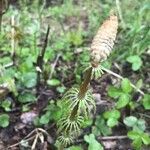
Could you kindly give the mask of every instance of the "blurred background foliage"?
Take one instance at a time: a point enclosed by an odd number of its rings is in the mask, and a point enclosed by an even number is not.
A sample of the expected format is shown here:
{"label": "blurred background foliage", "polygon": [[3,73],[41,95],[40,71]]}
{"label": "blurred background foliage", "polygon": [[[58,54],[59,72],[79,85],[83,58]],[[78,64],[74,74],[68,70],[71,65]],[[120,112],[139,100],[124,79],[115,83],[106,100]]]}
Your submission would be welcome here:
{"label": "blurred background foliage", "polygon": [[[149,70],[150,66],[148,58],[150,54],[149,44],[150,34],[149,26],[150,22],[150,4],[149,0],[125,0],[123,1],[101,0],[34,0],[11,0],[8,9],[4,14],[0,14],[2,20],[0,23],[1,28],[0,35],[0,84],[4,86],[6,85],[9,87],[9,91],[13,93],[13,97],[8,98],[5,92],[0,98],[4,100],[0,105],[1,108],[3,108],[0,112],[2,113],[0,117],[5,119],[4,123],[0,121],[0,127],[7,127],[9,118],[4,112],[8,112],[17,105],[21,106],[22,111],[29,111],[30,109],[29,105],[37,102],[37,96],[35,91],[37,80],[36,81],[37,73],[36,62],[44,41],[46,31],[48,24],[50,27],[50,34],[46,51],[44,57],[44,69],[42,79],[43,85],[56,92],[52,98],[57,98],[58,100],[70,85],[81,83],[81,75],[88,64],[90,59],[89,54],[89,50],[92,39],[102,22],[110,15],[110,11],[113,10],[118,14],[119,20],[119,28],[115,46],[111,55],[108,60],[104,61],[102,65],[115,71],[136,83],[139,88],[144,85],[143,89],[146,93],[150,92]],[[112,112],[105,112],[104,117],[97,115],[95,124],[92,129],[96,136],[101,134],[106,135],[112,133],[111,128],[105,127],[106,123],[110,127],[117,125],[120,114],[117,110],[113,110],[114,115],[118,114],[117,118],[114,117],[113,123],[109,120]],[[60,103],[58,101],[57,106],[53,107],[54,103],[47,105],[50,107],[45,109],[46,113],[35,121],[36,125],[48,123],[51,120],[59,118],[60,114],[58,112]],[[13,15],[15,22],[15,31],[16,33],[15,40],[17,44],[15,48],[15,52],[12,51],[12,37],[11,33],[13,27],[11,22]],[[147,94],[143,104],[145,109],[149,108],[149,97]],[[135,107],[128,99],[124,105],[118,104],[118,108],[128,105],[132,108]],[[108,92],[108,96],[115,98],[112,94],[113,87],[109,87]],[[94,138],[92,134],[88,137],[85,137],[85,141],[90,142],[88,138]],[[52,118],[49,118],[51,112],[55,111],[58,113],[52,115]],[[8,67],[12,62],[16,64]],[[128,136],[132,138],[132,133]],[[102,128],[106,131],[104,134]],[[107,122],[103,121],[108,118]],[[125,124],[129,124],[126,121]]]}

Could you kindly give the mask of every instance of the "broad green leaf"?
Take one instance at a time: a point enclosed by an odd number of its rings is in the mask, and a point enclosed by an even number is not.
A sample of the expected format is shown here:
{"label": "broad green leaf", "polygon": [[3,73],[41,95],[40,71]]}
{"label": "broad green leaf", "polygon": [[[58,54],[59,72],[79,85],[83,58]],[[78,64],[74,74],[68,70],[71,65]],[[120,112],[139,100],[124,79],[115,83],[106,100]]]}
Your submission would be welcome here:
{"label": "broad green leaf", "polygon": [[90,118],[85,118],[83,123],[82,124],[82,128],[85,128],[92,125],[93,121],[93,119],[89,117]]}
{"label": "broad green leaf", "polygon": [[112,118],[119,119],[120,117],[120,112],[117,110],[110,110],[112,111],[107,111],[103,114],[104,116],[104,118],[109,119],[107,118]]}
{"label": "broad green leaf", "polygon": [[2,106],[5,110],[6,111],[10,111],[11,109],[10,110],[11,102],[12,101],[6,100],[2,102]]}
{"label": "broad green leaf", "polygon": [[140,133],[137,131],[132,130],[134,131],[129,131],[127,135],[128,135],[129,138],[133,140],[136,139],[140,138]]}
{"label": "broad green leaf", "polygon": [[92,133],[97,136],[101,135],[101,134],[105,136],[110,135],[112,133],[111,128],[110,128],[107,126],[105,121],[103,117],[99,116],[96,117],[95,125],[92,129]]}
{"label": "broad green leaf", "polygon": [[137,139],[133,140],[132,145],[135,149],[136,150],[141,150],[142,144],[142,140],[139,136],[139,138],[135,138]]}
{"label": "broad green leaf", "polygon": [[119,89],[115,87],[111,86],[108,88],[108,95],[113,98],[118,98],[122,93],[123,92]]}
{"label": "broad green leaf", "polygon": [[37,126],[41,126],[40,119],[39,117],[35,117],[33,121],[34,125]]}
{"label": "broad green leaf", "polygon": [[50,118],[50,120],[54,120],[57,121],[61,118],[62,114],[63,112],[64,114],[64,111],[62,112],[61,108],[53,103],[53,101],[51,101],[49,105],[45,108],[45,110],[50,112],[51,113]]}
{"label": "broad green leaf", "polygon": [[107,125],[110,127],[114,127],[114,126],[118,125],[118,120],[115,118],[109,118],[107,121]]}
{"label": "broad green leaf", "polygon": [[25,112],[29,111],[30,109],[29,104],[24,104],[22,107],[22,111]]}
{"label": "broad green leaf", "polygon": [[143,100],[142,100],[144,108],[147,110],[150,110],[150,95],[149,94],[145,94]]}
{"label": "broad green leaf", "polygon": [[130,99],[130,95],[126,94],[122,94],[119,98],[119,99],[116,104],[117,109],[123,108],[124,107],[129,103]]}
{"label": "broad green leaf", "polygon": [[130,117],[127,117],[123,120],[124,124],[128,126],[129,127],[133,127],[137,122],[137,118],[133,116],[128,116]]}
{"label": "broad green leaf", "polygon": [[0,127],[3,127],[4,128],[8,126],[9,124],[9,116],[7,114],[3,114],[1,115],[0,116]]}
{"label": "broad green leaf", "polygon": [[35,86],[36,85],[36,81],[37,75],[35,72],[30,72],[23,74],[22,81],[24,86],[28,87],[26,88],[31,88]]}
{"label": "broad green leaf", "polygon": [[128,62],[132,64],[132,70],[135,71],[139,70],[142,65],[142,61],[140,57],[137,55],[132,55],[134,56],[129,56],[127,59]]}
{"label": "broad green leaf", "polygon": [[92,126],[92,133],[96,136],[100,136],[101,134],[101,132],[97,126]]}
{"label": "broad green leaf", "polygon": [[89,150],[104,150],[102,146],[95,138],[94,134],[89,134],[91,135],[86,135],[84,136],[84,140],[89,144],[88,149]]}
{"label": "broad green leaf", "polygon": [[16,86],[15,81],[14,79],[9,78],[7,79],[6,80],[6,81],[8,85],[8,89],[12,92],[13,92],[16,97],[18,94]]}
{"label": "broad green leaf", "polygon": [[55,89],[60,93],[64,93],[66,89],[66,87],[62,86],[60,86]]}
{"label": "broad green leaf", "polygon": [[146,123],[144,119],[139,119],[137,122],[137,128],[138,126],[139,130],[144,131],[146,128],[146,124],[145,126]]}
{"label": "broad green leaf", "polygon": [[27,92],[25,93],[20,94],[18,98],[19,102],[24,103],[31,102],[35,102],[36,100],[35,94],[34,96],[32,93]]}
{"label": "broad green leaf", "polygon": [[128,93],[129,93],[133,90],[132,89],[130,82],[127,78],[124,78],[121,83],[121,87],[123,91],[123,92]]}
{"label": "broad green leaf", "polygon": [[50,115],[51,115],[50,111],[48,111],[43,115],[41,116],[40,120],[39,120],[41,124],[48,124],[50,120]]}
{"label": "broad green leaf", "polygon": [[52,86],[56,86],[60,85],[60,81],[57,79],[50,79],[52,80],[47,80],[47,84]]}
{"label": "broad green leaf", "polygon": [[143,132],[142,139],[142,140],[145,145],[149,145],[150,143],[150,136],[148,134],[144,133]]}

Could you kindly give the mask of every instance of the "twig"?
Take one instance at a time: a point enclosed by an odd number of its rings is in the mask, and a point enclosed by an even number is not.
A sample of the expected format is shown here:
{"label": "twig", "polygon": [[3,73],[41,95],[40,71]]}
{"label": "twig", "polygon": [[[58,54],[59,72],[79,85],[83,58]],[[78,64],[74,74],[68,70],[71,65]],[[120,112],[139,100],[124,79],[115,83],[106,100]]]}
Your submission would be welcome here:
{"label": "twig", "polygon": [[58,54],[54,62],[51,66],[51,70],[50,74],[49,79],[51,79],[55,68],[59,59],[59,58],[61,55],[62,54]]}
{"label": "twig", "polygon": [[[121,75],[117,74],[110,70],[103,67],[102,66],[102,70],[103,70],[108,73],[122,80],[124,79]],[[142,95],[144,96],[145,95],[143,91],[142,91],[134,85],[135,84],[130,83],[131,86]]]}
{"label": "twig", "polygon": [[24,139],[26,139],[31,136],[35,131],[36,133],[36,129],[34,129],[34,130],[30,132],[27,136],[24,137]]}
{"label": "twig", "polygon": [[150,116],[146,114],[138,113],[140,115],[149,119],[150,119]]}
{"label": "twig", "polygon": [[36,86],[37,94],[39,92],[40,84],[40,77],[41,73],[43,70],[43,64],[44,62],[43,58],[44,60],[44,55],[46,50],[48,41],[48,37],[50,29],[50,28],[48,25],[47,32],[45,38],[43,47],[37,58],[37,62],[36,65],[39,69],[37,72],[37,88]]}
{"label": "twig", "polygon": [[[129,137],[125,135],[119,135],[117,136],[103,136],[105,137],[98,136],[97,139],[100,140],[118,140],[127,139]],[[75,142],[77,143],[82,143],[83,141],[83,139],[80,139]]]}
{"label": "twig", "polygon": [[114,103],[109,103],[106,101],[101,100],[100,102],[96,102],[97,107],[98,105],[109,106],[114,106]]}
{"label": "twig", "polygon": [[15,64],[12,62],[9,63],[3,66],[6,70],[7,69],[13,66]]}
{"label": "twig", "polygon": [[[13,147],[15,147],[21,144],[22,140],[19,142],[9,146],[9,147],[6,148],[9,149]],[[36,135],[33,135],[33,136],[27,139],[25,139],[25,141],[29,141],[35,138]],[[23,138],[23,140],[24,140],[24,139]]]}
{"label": "twig", "polygon": [[[25,141],[29,141],[33,139],[35,140],[34,141],[32,145],[34,147],[35,147],[37,140],[38,136],[39,138],[40,133],[43,133],[47,135],[48,136],[49,136],[48,132],[45,130],[41,128],[37,128],[32,131],[25,137],[19,142],[16,143],[8,147],[7,149],[17,146],[20,144],[22,144],[20,143],[24,140]],[[34,135],[32,134],[37,133]],[[39,133],[39,131],[40,131],[40,132]],[[32,135],[33,135],[33,136],[32,137]],[[31,137],[30,138],[30,136],[31,136]],[[35,138],[36,139],[34,139],[34,138]]]}
{"label": "twig", "polygon": [[38,133],[37,133],[33,142],[32,147],[31,145],[31,150],[35,150],[35,149],[39,135]]}
{"label": "twig", "polygon": [[44,134],[49,135],[47,131],[41,128],[36,128],[43,133],[46,133]]}
{"label": "twig", "polygon": [[99,137],[96,139],[103,140],[119,140],[129,138],[125,135],[121,135],[119,136],[109,136],[103,137]]}

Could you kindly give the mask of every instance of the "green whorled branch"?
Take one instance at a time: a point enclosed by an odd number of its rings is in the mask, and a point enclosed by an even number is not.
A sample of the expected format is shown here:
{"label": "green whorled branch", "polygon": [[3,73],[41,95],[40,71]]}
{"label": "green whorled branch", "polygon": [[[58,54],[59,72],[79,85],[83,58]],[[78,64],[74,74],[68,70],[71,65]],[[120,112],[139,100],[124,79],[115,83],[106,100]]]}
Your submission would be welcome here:
{"label": "green whorled branch", "polygon": [[[84,116],[87,117],[90,112],[90,111],[93,106],[95,110],[96,109],[95,102],[92,96],[92,94],[90,90],[89,89],[89,85],[91,80],[92,74],[92,67],[90,67],[85,73],[85,78],[83,82],[78,89],[74,87],[67,91],[63,98],[63,99],[69,107],[70,112],[69,112],[68,116],[66,116],[59,120],[57,126],[58,124],[58,130],[59,134],[61,131],[61,135],[58,137],[58,141],[62,144],[61,146],[61,150],[63,146],[64,147],[65,147],[69,144],[72,143],[74,138],[78,136],[80,133],[81,128],[84,121]],[[70,138],[71,137],[73,138]]]}

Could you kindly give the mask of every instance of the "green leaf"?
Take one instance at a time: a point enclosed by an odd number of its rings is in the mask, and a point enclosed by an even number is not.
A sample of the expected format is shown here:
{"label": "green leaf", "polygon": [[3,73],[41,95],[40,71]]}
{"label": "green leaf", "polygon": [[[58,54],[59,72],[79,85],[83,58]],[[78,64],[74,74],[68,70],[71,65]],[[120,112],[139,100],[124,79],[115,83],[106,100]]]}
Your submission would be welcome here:
{"label": "green leaf", "polygon": [[50,79],[52,80],[47,80],[47,84],[51,86],[56,86],[60,85],[60,81],[57,79]]}
{"label": "green leaf", "polygon": [[[51,113],[50,118],[50,120],[55,120],[57,122],[61,117],[63,112],[64,114],[64,111],[62,111],[61,107],[57,105],[56,106],[52,100],[47,107],[46,106],[45,110],[50,112]],[[66,111],[65,105],[64,108]],[[62,104],[62,103],[61,102],[61,104]]]}
{"label": "green leaf", "polygon": [[142,98],[143,105],[146,110],[150,110],[150,95],[149,94],[145,94],[143,100]]}
{"label": "green leaf", "polygon": [[129,80],[126,78],[124,78],[121,83],[121,87],[123,91],[123,92],[128,93],[130,93],[132,90],[131,84]]}
{"label": "green leaf", "polygon": [[146,125],[144,124],[146,124],[145,120],[141,119],[140,118],[137,122],[137,126],[139,129],[140,130],[144,131],[146,129]]}
{"label": "green leaf", "polygon": [[37,75],[35,72],[30,72],[23,74],[22,80],[23,84],[24,85],[28,88],[31,88],[35,86],[36,85],[36,81]]}
{"label": "green leaf", "polygon": [[132,146],[137,150],[141,150],[142,144],[142,140],[139,136],[139,138],[137,138],[132,142]]}
{"label": "green leaf", "polygon": [[68,32],[67,35],[68,42],[76,46],[78,46],[82,44],[83,42],[82,32],[82,28],[80,27],[77,29],[79,30]]}
{"label": "green leaf", "polygon": [[67,150],[84,150],[79,146],[72,146],[66,149]]}
{"label": "green leaf", "polygon": [[150,143],[150,136],[148,134],[144,133],[143,132],[142,139],[142,140],[145,145],[149,145]]}
{"label": "green leaf", "polygon": [[16,97],[18,94],[17,89],[15,84],[15,80],[10,78],[7,78],[6,81],[8,85],[8,89],[12,92],[13,92]]}
{"label": "green leaf", "polygon": [[35,102],[36,100],[35,94],[34,96],[32,93],[27,92],[25,93],[20,94],[18,98],[19,102],[24,103],[31,102]]}
{"label": "green leaf", "polygon": [[82,124],[82,128],[85,128],[92,125],[93,121],[93,119],[89,117],[90,118],[85,118],[83,123]]}
{"label": "green leaf", "polygon": [[132,64],[132,70],[135,71],[139,70],[142,65],[142,61],[140,57],[137,55],[132,55],[134,56],[129,56],[127,59],[128,62]]}
{"label": "green leaf", "polygon": [[3,114],[1,115],[0,116],[0,127],[3,127],[4,128],[8,126],[9,124],[9,116],[7,114]]}
{"label": "green leaf", "polygon": [[6,111],[10,111],[11,109],[10,110],[11,102],[12,101],[6,100],[2,102],[2,106],[5,110]]}
{"label": "green leaf", "polygon": [[48,124],[50,120],[50,115],[51,115],[50,111],[48,111],[43,115],[42,115],[39,121],[41,124]]}
{"label": "green leaf", "polygon": [[120,112],[119,111],[114,109],[115,110],[107,111],[103,114],[104,116],[104,118],[109,119],[107,118],[112,118],[119,119],[120,117]]}
{"label": "green leaf", "polygon": [[127,117],[123,120],[124,124],[128,126],[129,127],[133,127],[137,122],[137,118],[133,116],[128,116],[130,117]]}
{"label": "green leaf", "polygon": [[37,126],[41,126],[40,119],[39,117],[35,117],[33,121],[34,125]]}
{"label": "green leaf", "polygon": [[29,111],[30,109],[29,104],[24,104],[22,107],[22,111],[25,112]]}
{"label": "green leaf", "polygon": [[115,87],[111,86],[108,88],[108,95],[113,98],[118,98],[122,93],[123,92],[119,89]]}
{"label": "green leaf", "polygon": [[109,118],[107,121],[107,125],[112,128],[113,127],[117,125],[118,125],[118,120],[115,118]]}
{"label": "green leaf", "polygon": [[103,117],[99,116],[96,117],[95,125],[92,129],[92,133],[97,136],[101,135],[101,134],[105,136],[110,135],[112,133],[111,128],[110,128],[107,126],[105,121]]}
{"label": "green leaf", "polygon": [[129,138],[133,140],[136,139],[140,138],[140,135],[138,131],[136,131],[132,130],[134,131],[129,131],[127,135]]}
{"label": "green leaf", "polygon": [[60,93],[64,93],[66,89],[67,88],[63,86],[59,86],[59,88],[58,86],[56,90]]}
{"label": "green leaf", "polygon": [[128,104],[130,100],[130,96],[127,94],[122,94],[119,98],[119,99],[116,104],[117,109],[123,108],[124,107]]}
{"label": "green leaf", "polygon": [[102,146],[95,138],[94,134],[89,134],[91,135],[86,135],[84,136],[84,140],[89,144],[88,149],[89,150],[104,150]]}

